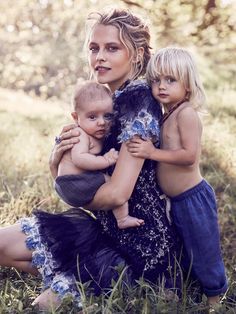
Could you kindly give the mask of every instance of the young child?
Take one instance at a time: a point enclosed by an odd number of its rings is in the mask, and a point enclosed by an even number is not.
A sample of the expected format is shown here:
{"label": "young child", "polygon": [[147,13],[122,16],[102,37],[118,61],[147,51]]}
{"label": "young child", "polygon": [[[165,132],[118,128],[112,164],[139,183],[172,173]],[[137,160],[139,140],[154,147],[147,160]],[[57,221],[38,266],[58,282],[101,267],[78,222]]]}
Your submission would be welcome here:
{"label": "young child", "polygon": [[[108,181],[109,177],[101,171],[116,163],[118,156],[118,152],[113,149],[103,155],[99,155],[102,149],[103,141],[105,137],[109,132],[112,121],[113,109],[111,92],[104,86],[95,82],[87,81],[77,85],[73,103],[74,110],[71,114],[80,131],[80,142],[74,145],[72,149],[64,153],[58,168],[58,175],[55,181],[55,188],[60,197],[67,203],[72,206],[77,207],[83,206],[91,202],[95,194],[101,185]],[[136,227],[142,225],[144,221],[128,215],[128,202],[121,207],[113,208],[113,213],[117,221],[118,227],[121,229],[132,227]]]}
{"label": "young child", "polygon": [[225,292],[227,288],[227,283],[224,266],[221,255],[220,242],[215,194],[211,186],[201,176],[199,165],[201,146],[202,125],[198,113],[205,101],[205,94],[194,62],[189,52],[181,48],[168,47],[158,51],[151,59],[148,64],[146,78],[151,87],[153,96],[162,104],[164,111],[161,128],[160,149],[156,148],[150,140],[145,141],[137,137],[127,144],[129,152],[134,156],[158,161],[157,168],[157,178],[164,193],[171,198],[171,209],[173,221],[184,243],[185,255],[183,263],[192,270],[192,274],[197,277],[202,286],[203,291],[208,298],[209,305],[219,301],[219,295]]}

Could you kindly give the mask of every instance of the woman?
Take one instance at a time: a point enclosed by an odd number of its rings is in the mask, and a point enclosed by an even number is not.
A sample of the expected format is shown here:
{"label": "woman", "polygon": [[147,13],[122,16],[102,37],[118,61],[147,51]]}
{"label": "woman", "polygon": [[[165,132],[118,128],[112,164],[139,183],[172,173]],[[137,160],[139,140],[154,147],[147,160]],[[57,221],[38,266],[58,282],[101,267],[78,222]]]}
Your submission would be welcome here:
{"label": "woman", "polygon": [[[45,288],[49,288],[36,301],[42,307],[47,307],[48,297],[52,298],[52,290],[62,297],[68,292],[79,298],[75,283],[78,278],[83,282],[95,277],[91,286],[97,294],[101,289],[110,288],[111,278],[117,278],[113,267],[119,264],[130,265],[130,269],[126,273],[126,280],[130,281],[143,275],[147,279],[156,282],[165,278],[166,287],[174,287],[171,278],[174,272],[174,260],[178,250],[177,237],[173,228],[167,218],[165,197],[160,191],[155,178],[155,162],[133,157],[127,150],[125,141],[135,135],[139,135],[143,137],[153,137],[158,135],[158,121],[161,117],[161,110],[159,105],[154,99],[148,86],[142,82],[134,81],[138,77],[144,74],[150,55],[149,43],[150,35],[147,26],[136,16],[125,10],[113,10],[109,12],[96,15],[88,37],[89,59],[91,69],[97,81],[108,86],[114,94],[114,108],[116,112],[114,124],[110,135],[105,142],[104,152],[113,148],[120,150],[118,160],[114,170],[110,168],[111,181],[101,186],[88,208],[93,210],[98,220],[95,220],[79,209],[73,209],[61,214],[51,214],[40,211],[36,212],[33,218],[25,218],[19,224],[0,230],[0,265],[11,266],[32,273],[40,272],[43,276]],[[66,126],[62,131],[60,138],[52,153],[50,161],[50,167],[53,177],[56,178],[58,164],[64,152],[72,147],[74,143],[78,141],[78,134],[74,134],[72,126]],[[123,230],[118,229],[115,219],[110,210],[125,203],[129,201],[130,214],[144,220],[145,224],[138,228],[131,228]],[[78,255],[80,277],[77,269]],[[99,276],[102,280],[97,282]]]}

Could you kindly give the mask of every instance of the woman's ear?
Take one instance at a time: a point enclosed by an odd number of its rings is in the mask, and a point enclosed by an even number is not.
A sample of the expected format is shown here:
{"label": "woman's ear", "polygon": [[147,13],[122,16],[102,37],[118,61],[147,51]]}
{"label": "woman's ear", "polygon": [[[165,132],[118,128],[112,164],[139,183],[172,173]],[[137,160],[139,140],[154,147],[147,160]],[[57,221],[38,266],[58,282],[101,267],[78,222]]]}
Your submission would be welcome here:
{"label": "woman's ear", "polygon": [[76,125],[77,124],[78,126],[79,122],[79,117],[77,112],[71,112],[71,115]]}

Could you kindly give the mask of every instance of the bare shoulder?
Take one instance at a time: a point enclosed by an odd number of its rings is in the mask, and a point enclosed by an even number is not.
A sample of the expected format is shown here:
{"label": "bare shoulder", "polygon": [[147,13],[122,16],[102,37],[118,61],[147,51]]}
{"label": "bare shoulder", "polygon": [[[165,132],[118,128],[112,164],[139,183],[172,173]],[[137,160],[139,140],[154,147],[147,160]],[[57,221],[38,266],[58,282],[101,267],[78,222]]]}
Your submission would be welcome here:
{"label": "bare shoulder", "polygon": [[182,119],[187,119],[185,118],[192,119],[198,119],[200,120],[199,114],[198,114],[197,110],[195,110],[189,102],[185,102],[180,106],[178,111],[177,114],[177,118]]}
{"label": "bare shoulder", "polygon": [[81,143],[89,143],[90,141],[90,137],[82,128],[78,127],[75,129],[79,130],[80,134],[79,138],[80,140],[77,144],[81,145]]}

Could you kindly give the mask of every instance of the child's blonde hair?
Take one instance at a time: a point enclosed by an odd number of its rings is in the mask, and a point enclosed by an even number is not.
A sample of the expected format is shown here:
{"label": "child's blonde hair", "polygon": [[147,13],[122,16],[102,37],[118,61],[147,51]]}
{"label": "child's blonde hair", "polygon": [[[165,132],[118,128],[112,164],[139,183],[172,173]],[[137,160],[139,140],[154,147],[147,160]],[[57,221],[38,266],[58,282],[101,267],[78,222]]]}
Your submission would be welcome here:
{"label": "child's blonde hair", "polygon": [[189,51],[185,49],[177,47],[167,47],[157,51],[151,58],[148,64],[147,68],[146,77],[147,81],[151,86],[151,82],[161,75],[172,76],[177,80],[183,83],[184,86],[187,91],[187,99],[190,103],[196,110],[200,110],[204,107],[206,99],[204,89],[201,81],[199,75],[196,65],[192,56]]}
{"label": "child's blonde hair", "polygon": [[74,94],[72,102],[73,110],[77,112],[78,111],[80,110],[82,105],[87,102],[93,100],[102,100],[106,97],[108,97],[112,98],[112,94],[110,90],[105,86],[94,81],[82,81],[84,82],[80,82],[76,85]]}
{"label": "child's blonde hair", "polygon": [[[150,32],[148,27],[146,23],[139,17],[135,15],[128,10],[124,9],[115,9],[108,10],[108,12],[101,12],[91,13],[88,17],[88,22],[93,22],[87,34],[86,46],[88,46],[90,36],[95,26],[99,25],[103,25],[107,26],[110,25],[115,27],[118,29],[121,41],[127,49],[130,55],[130,60],[137,60],[137,62],[132,62],[132,79],[136,79],[140,76],[145,74],[147,65],[149,60],[151,56],[150,47]],[[139,54],[139,48],[143,48],[143,54]]]}

